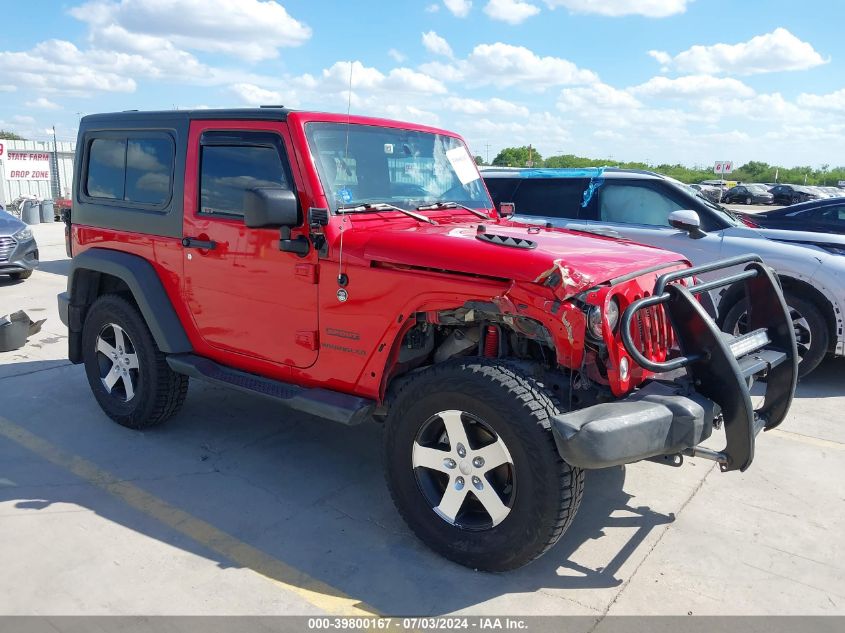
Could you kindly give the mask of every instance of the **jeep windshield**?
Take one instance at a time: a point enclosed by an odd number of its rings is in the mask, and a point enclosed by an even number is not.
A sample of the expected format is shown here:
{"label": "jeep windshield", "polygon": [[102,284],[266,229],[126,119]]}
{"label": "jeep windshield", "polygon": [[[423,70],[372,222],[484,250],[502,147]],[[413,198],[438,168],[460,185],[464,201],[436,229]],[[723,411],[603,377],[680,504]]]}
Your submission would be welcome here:
{"label": "jeep windshield", "polygon": [[470,209],[492,209],[492,203],[474,162],[462,140],[451,136],[411,130],[355,124],[311,122],[306,125],[306,136],[329,204],[334,211],[358,207],[367,210],[379,211],[391,206],[406,210],[466,207]]}

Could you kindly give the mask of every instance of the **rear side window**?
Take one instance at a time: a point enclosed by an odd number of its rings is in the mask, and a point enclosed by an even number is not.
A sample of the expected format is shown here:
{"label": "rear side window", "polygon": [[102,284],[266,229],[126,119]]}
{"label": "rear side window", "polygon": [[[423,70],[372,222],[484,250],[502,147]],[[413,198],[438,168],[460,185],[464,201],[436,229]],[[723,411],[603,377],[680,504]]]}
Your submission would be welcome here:
{"label": "rear side window", "polygon": [[582,179],[542,179],[523,179],[517,188],[513,200],[518,214],[547,217],[578,219],[584,193],[590,181]]}
{"label": "rear side window", "polygon": [[244,216],[245,192],[256,187],[289,187],[282,158],[277,147],[257,145],[204,145],[202,149],[200,186],[201,190],[200,211],[204,213]]}
{"label": "rear side window", "polygon": [[117,140],[113,139],[99,138],[93,140],[90,147],[87,176],[86,190],[88,197],[123,200],[125,187],[125,165],[126,139]]}
{"label": "rear side window", "polygon": [[174,145],[170,136],[144,135],[143,137],[105,138],[92,139],[88,155],[87,172],[85,191],[88,197],[110,200],[119,200],[154,207],[165,205],[171,197],[174,157]]}
{"label": "rear side window", "polygon": [[513,202],[513,196],[520,179],[500,178],[485,179],[485,183],[494,205],[498,207],[501,202]]}

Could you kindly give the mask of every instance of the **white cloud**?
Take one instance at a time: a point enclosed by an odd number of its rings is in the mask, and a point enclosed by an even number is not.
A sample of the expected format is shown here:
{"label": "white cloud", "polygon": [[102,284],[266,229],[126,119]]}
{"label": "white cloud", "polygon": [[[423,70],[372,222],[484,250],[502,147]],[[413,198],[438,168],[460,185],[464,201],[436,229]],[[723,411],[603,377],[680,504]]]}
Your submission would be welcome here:
{"label": "white cloud", "polygon": [[446,39],[440,36],[434,31],[429,31],[422,34],[422,42],[424,47],[432,54],[449,57],[453,57],[453,51]]}
{"label": "white cloud", "polygon": [[17,89],[17,87],[13,85],[0,84],[0,92],[15,92]]}
{"label": "white cloud", "polygon": [[477,86],[493,84],[499,87],[506,87],[519,85],[531,91],[540,92],[549,87],[563,85],[586,84],[598,81],[598,76],[592,71],[581,69],[568,60],[551,56],[541,57],[525,47],[510,45],[499,42],[492,44],[478,44],[466,59],[458,60],[451,64],[433,63],[425,64],[420,67],[422,71],[448,82],[464,82],[471,86]]}
{"label": "white cloud", "polygon": [[435,13],[439,12],[441,6],[435,3],[434,3],[428,5],[425,10],[428,13]]}
{"label": "white cloud", "polygon": [[309,39],[312,33],[309,27],[291,16],[283,6],[274,0],[153,0],[92,0],[69,11],[71,15],[89,24],[96,39],[96,33],[101,30],[117,27],[129,33],[154,37],[185,49],[226,54],[250,61],[257,61],[276,57],[280,47],[299,46]]}
{"label": "white cloud", "polygon": [[449,97],[443,102],[443,106],[450,111],[471,115],[496,114],[504,116],[510,116],[526,118],[530,116],[530,112],[528,108],[500,98],[493,98],[483,101],[469,98]]}
{"label": "white cloud", "polygon": [[539,13],[540,9],[533,4],[519,0],[490,0],[484,8],[484,12],[492,19],[509,23],[510,24],[518,24]]}
{"label": "white cloud", "polygon": [[748,41],[735,44],[720,43],[708,46],[696,45],[674,56],[662,51],[649,51],[650,55],[663,65],[671,67],[681,72],[698,73],[746,75],[780,71],[805,70],[828,62],[809,43],[801,40],[784,28],[777,28],[773,32],[757,36]]}
{"label": "white cloud", "polygon": [[686,11],[687,5],[693,0],[544,0],[550,8],[563,7],[575,13],[584,13],[597,14],[612,17],[631,15],[638,15],[655,18],[660,18],[682,13]]}
{"label": "white cloud", "polygon": [[43,97],[39,97],[34,100],[25,102],[26,107],[35,108],[50,110],[56,110],[61,109],[61,106]]}
{"label": "white cloud", "polygon": [[403,53],[394,48],[390,48],[387,53],[389,57],[398,63],[403,63],[408,57]]}
{"label": "white cloud", "polygon": [[738,80],[731,78],[714,77],[709,75],[690,75],[672,79],[662,76],[654,77],[644,83],[629,89],[632,94],[656,98],[685,99],[692,97],[704,97],[709,96],[749,98],[755,96],[755,90]]}
{"label": "white cloud", "polygon": [[25,115],[17,115],[13,116],[13,121],[20,124],[31,124],[35,123],[35,119],[31,116]]}
{"label": "white cloud", "polygon": [[[391,69],[387,74],[373,67],[364,66],[360,61],[351,62],[353,93],[364,93],[391,91],[399,93],[426,94],[442,94],[448,92],[442,82],[424,73],[403,67]],[[291,80],[297,87],[317,93],[324,91],[331,93],[346,95],[349,87],[350,75],[350,61],[337,61],[330,67],[325,69],[316,77],[307,73]]]}
{"label": "white cloud", "polygon": [[557,106],[562,111],[572,113],[583,113],[589,115],[599,109],[612,110],[618,110],[621,117],[625,110],[640,108],[642,104],[633,96],[625,90],[621,90],[607,84],[599,82],[588,86],[569,88],[562,90],[558,99]]}
{"label": "white cloud", "polygon": [[237,83],[230,86],[230,91],[242,99],[243,103],[250,105],[267,105],[284,103],[284,99],[280,92],[266,89],[250,83]]}
{"label": "white cloud", "polygon": [[128,76],[130,68],[145,60],[135,59],[130,56],[113,54],[107,56],[96,50],[81,51],[73,43],[61,40],[51,40],[37,44],[32,50],[24,52],[0,52],[0,81],[7,80],[12,84],[46,93],[88,96],[92,91],[113,92],[133,92],[136,88],[136,82]]}
{"label": "white cloud", "polygon": [[840,112],[845,111],[845,88],[823,95],[804,93],[800,94],[797,99],[798,105],[808,108],[818,110],[823,110],[836,111]]}
{"label": "white cloud", "polygon": [[472,4],[472,0],[443,0],[443,3],[450,12],[456,16],[462,18],[467,16],[471,10]]}

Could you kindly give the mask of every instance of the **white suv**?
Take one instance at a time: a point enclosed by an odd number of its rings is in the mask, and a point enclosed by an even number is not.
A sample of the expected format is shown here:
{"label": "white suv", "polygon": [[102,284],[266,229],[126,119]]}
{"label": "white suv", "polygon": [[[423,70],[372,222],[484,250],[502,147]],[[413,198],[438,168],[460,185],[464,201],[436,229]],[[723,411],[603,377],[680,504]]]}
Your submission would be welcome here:
{"label": "white suv", "polygon": [[[802,377],[817,367],[827,354],[845,355],[845,259],[839,246],[819,244],[819,233],[804,240],[805,236],[751,228],[722,206],[711,202],[684,184],[652,172],[608,168],[588,169],[505,169],[487,168],[482,174],[495,204],[514,203],[516,219],[534,223],[550,223],[554,226],[621,237],[680,253],[696,265],[742,254],[755,253],[777,272],[793,317],[801,362],[799,372]],[[742,284],[737,284],[714,296],[724,331],[743,331],[746,308]],[[844,236],[831,236],[832,243]]]}

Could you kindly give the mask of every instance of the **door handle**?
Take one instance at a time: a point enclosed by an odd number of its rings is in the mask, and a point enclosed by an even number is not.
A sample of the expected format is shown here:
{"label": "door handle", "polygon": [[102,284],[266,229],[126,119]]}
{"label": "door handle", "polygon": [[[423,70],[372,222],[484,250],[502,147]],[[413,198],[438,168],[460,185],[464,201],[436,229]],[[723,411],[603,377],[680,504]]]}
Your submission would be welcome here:
{"label": "door handle", "polygon": [[216,242],[212,240],[201,240],[196,238],[188,237],[184,237],[181,242],[184,248],[196,248],[200,249],[211,250],[216,248]]}

